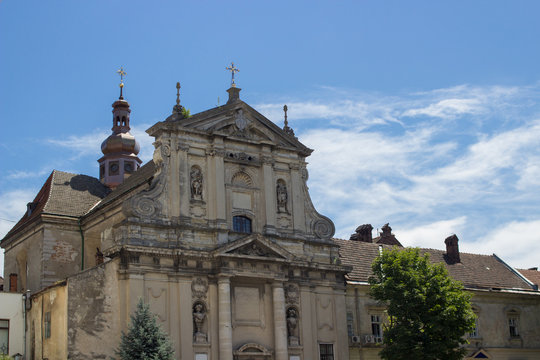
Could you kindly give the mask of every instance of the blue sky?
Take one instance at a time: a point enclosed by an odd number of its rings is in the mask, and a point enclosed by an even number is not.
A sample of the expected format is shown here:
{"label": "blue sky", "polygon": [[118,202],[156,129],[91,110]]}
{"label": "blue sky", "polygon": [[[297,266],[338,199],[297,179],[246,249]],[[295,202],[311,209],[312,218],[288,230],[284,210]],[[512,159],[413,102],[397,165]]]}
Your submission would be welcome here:
{"label": "blue sky", "polygon": [[0,238],[21,215],[53,169],[97,176],[101,141],[109,134],[111,125],[111,105],[118,95],[117,69],[123,65],[127,73],[124,96],[131,103],[133,132],[142,144],[141,158],[146,161],[152,157],[152,141],[143,130],[169,115],[174,104],[176,80],[182,82],[182,104],[195,113],[225,102],[231,76],[223,69],[233,60],[241,70],[237,77],[242,99],[282,126],[282,104],[289,106],[289,122],[302,142],[316,151],[308,158],[310,175],[308,186],[317,209],[336,223],[336,236],[347,238],[359,224],[370,223],[377,229],[388,221],[397,237],[406,245],[444,249],[444,237],[456,232],[462,251],[498,255],[515,267],[539,266],[540,246],[540,104],[540,22],[538,1],[237,1],[26,1],[0,0],[0,153]]}

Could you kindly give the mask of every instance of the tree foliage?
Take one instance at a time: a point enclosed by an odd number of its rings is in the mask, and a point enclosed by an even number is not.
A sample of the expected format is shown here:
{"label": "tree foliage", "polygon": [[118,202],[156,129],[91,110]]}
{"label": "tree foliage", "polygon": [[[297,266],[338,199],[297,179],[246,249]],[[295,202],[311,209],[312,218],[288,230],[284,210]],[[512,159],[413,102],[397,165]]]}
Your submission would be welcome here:
{"label": "tree foliage", "polygon": [[128,328],[127,334],[122,332],[121,342],[116,354],[123,360],[170,360],[174,359],[174,351],[171,343],[168,337],[157,323],[155,315],[151,313],[149,306],[140,299],[137,305],[136,311],[131,316],[131,322]]}
{"label": "tree foliage", "polygon": [[463,336],[474,328],[475,318],[470,302],[471,295],[465,291],[460,283],[450,278],[443,264],[430,264],[428,253],[422,256],[417,248],[386,250],[372,263],[373,276],[369,279],[371,296],[387,305],[388,322],[383,331],[383,348],[380,354],[382,359],[391,360],[421,359],[426,360],[454,360],[463,358],[465,351],[460,345],[467,343]]}

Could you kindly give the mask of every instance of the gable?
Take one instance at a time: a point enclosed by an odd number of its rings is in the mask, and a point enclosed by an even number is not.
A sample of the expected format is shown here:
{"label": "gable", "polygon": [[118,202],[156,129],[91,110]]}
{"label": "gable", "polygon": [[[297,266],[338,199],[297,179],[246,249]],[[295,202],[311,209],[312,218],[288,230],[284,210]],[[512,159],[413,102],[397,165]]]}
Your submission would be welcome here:
{"label": "gable", "polygon": [[[273,144],[283,148],[298,152],[305,157],[311,154],[312,150],[300,143],[297,138],[287,133],[271,121],[244,102],[239,100],[235,102],[193,115],[192,117],[175,121],[174,125],[184,130],[188,129],[207,133],[213,135],[219,135],[233,140],[246,141],[257,143]],[[152,127],[147,131],[151,134],[159,128]]]}
{"label": "gable", "polygon": [[251,257],[285,260],[292,260],[295,256],[276,244],[271,242],[263,236],[259,234],[253,234],[255,235],[250,235],[227,244],[220,247],[215,251],[215,256],[236,257]]}

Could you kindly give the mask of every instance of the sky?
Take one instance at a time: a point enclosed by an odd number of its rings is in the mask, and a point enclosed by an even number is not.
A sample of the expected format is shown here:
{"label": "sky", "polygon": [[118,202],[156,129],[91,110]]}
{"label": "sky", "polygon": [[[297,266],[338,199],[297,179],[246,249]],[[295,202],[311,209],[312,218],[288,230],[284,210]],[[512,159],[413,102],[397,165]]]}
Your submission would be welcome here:
{"label": "sky", "polygon": [[[73,1],[0,0],[0,239],[23,214],[53,169],[97,176],[101,142],[109,135],[112,124],[111,105],[118,96],[118,70],[122,65],[126,72],[124,96],[130,103],[132,132],[141,144],[140,156],[145,163],[152,158],[152,140],[144,130],[169,115],[175,102],[177,80],[181,82],[181,102],[193,114],[226,102],[231,75],[224,68],[233,62],[241,71],[235,75],[242,99],[278,125],[283,126],[282,105],[288,104],[288,121],[301,142],[315,150],[308,160],[310,194],[317,210],[334,221],[337,237],[348,239],[358,225],[371,223],[375,233],[387,222],[403,245],[445,249],[444,239],[454,233],[460,238],[460,251],[497,255],[516,268],[540,266],[540,45],[540,1],[313,1],[121,1],[117,0]],[[3,259],[0,254],[0,275],[3,271]]]}

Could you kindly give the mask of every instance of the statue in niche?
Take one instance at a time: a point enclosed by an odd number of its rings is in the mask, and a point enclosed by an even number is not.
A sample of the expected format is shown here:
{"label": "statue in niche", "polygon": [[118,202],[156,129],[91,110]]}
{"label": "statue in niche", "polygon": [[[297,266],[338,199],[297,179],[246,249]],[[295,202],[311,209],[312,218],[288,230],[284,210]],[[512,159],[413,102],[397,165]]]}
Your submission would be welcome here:
{"label": "statue in niche", "polygon": [[203,177],[201,170],[197,167],[193,166],[190,173],[191,189],[191,195],[192,199],[197,200],[202,200]]}
{"label": "statue in niche", "polygon": [[207,339],[206,335],[203,331],[203,327],[206,316],[206,312],[203,304],[197,301],[193,307],[194,334],[194,343],[206,343]]}
{"label": "statue in niche", "polygon": [[277,183],[276,189],[277,201],[278,213],[288,213],[287,206],[287,202],[288,198],[287,189],[286,185],[284,181],[280,179]]}
{"label": "statue in niche", "polygon": [[287,310],[287,317],[286,319],[287,323],[288,337],[289,341],[289,345],[294,346],[298,346],[299,344],[298,336],[296,334],[296,330],[298,322],[298,317],[297,310],[293,307],[289,307]]}

